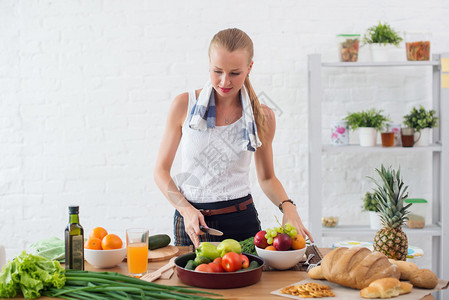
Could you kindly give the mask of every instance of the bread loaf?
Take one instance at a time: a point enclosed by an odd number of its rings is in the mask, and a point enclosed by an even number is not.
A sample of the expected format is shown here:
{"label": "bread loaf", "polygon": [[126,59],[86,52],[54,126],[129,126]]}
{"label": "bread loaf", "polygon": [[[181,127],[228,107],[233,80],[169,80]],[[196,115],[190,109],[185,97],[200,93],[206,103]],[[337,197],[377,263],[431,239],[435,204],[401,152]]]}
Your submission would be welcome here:
{"label": "bread loaf", "polygon": [[323,276],[329,281],[345,286],[357,289],[362,289],[366,287],[372,282],[377,279],[385,278],[389,277],[399,279],[400,277],[400,272],[397,266],[389,262],[388,258],[383,254],[379,252],[372,252],[368,249],[363,247],[356,247],[350,248],[342,247],[333,250],[324,257],[321,265],[322,267]]}
{"label": "bread loaf", "polygon": [[400,261],[392,259],[389,259],[390,262],[397,265],[401,273],[400,280],[405,280],[409,281],[412,274],[418,270],[418,266],[415,264],[411,262],[405,261]]}
{"label": "bread loaf", "polygon": [[315,279],[320,279],[318,280],[325,279],[322,272],[322,268],[321,266],[317,266],[309,270],[308,274],[310,278]]}
{"label": "bread loaf", "polygon": [[401,282],[395,278],[381,278],[383,279],[378,279],[372,282],[369,286],[365,288],[360,291],[360,296],[364,298],[389,298],[398,296],[402,294],[410,293],[414,287],[410,284],[405,282]]}
{"label": "bread loaf", "polygon": [[421,288],[431,289],[435,288],[438,283],[438,278],[435,273],[428,269],[420,269],[416,271],[410,276],[410,281],[413,285],[413,286]]}

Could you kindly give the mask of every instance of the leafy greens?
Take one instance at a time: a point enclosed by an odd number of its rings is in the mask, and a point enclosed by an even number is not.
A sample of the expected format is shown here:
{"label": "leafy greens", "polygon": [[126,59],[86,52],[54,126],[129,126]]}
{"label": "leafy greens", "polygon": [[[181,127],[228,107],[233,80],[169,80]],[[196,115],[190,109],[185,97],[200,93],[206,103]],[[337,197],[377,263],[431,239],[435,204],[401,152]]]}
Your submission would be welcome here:
{"label": "leafy greens", "polygon": [[65,280],[64,270],[58,261],[53,261],[37,255],[28,254],[24,251],[13,260],[8,262],[3,268],[0,274],[0,298],[11,298],[16,296],[18,291],[21,291],[24,297],[30,299],[41,297],[40,291],[51,287],[62,288],[65,284]]}

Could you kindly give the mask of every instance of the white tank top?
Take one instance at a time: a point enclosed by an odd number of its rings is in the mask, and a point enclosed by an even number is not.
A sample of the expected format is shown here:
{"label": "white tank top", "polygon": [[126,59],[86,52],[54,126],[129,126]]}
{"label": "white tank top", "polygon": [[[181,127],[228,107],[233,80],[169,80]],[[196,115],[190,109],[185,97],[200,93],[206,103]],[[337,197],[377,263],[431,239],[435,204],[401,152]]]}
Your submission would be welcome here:
{"label": "white tank top", "polygon": [[196,101],[196,95],[194,90],[189,93],[189,103],[186,118],[182,127],[181,149],[182,167],[182,173],[175,177],[179,189],[186,199],[192,202],[202,203],[224,201],[239,198],[250,194],[249,173],[252,156],[253,152],[242,150],[241,144],[242,128],[242,118],[231,124],[226,126],[217,126],[214,128],[210,128],[205,131],[194,130],[189,127],[190,113]]}

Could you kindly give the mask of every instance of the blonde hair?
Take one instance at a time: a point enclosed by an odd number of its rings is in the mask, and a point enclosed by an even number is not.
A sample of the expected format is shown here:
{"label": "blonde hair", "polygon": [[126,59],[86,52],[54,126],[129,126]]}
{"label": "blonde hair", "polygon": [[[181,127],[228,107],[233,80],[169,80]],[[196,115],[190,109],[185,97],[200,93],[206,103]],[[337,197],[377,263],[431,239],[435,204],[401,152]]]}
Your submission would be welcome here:
{"label": "blonde hair", "polygon": [[[239,29],[235,28],[230,28],[221,31],[214,35],[210,43],[209,50],[209,58],[211,53],[211,49],[215,46],[222,47],[228,51],[231,52],[238,50],[245,50],[248,54],[248,65],[252,62],[254,52],[252,40],[246,33]],[[251,103],[257,128],[258,135],[261,141],[263,141],[264,134],[266,130],[266,122],[264,113],[256,94],[251,84],[248,75],[245,79],[244,84],[250,98]]]}

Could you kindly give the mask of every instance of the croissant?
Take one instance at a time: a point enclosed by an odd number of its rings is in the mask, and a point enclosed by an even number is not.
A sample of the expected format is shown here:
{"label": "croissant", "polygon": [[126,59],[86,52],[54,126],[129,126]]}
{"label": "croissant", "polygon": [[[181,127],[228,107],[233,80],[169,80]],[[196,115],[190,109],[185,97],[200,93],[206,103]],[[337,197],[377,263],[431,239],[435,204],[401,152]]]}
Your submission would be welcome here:
{"label": "croissant", "polygon": [[400,277],[400,273],[399,269],[396,265],[391,263],[385,255],[379,252],[372,252],[368,249],[364,247],[356,247],[350,248],[343,247],[332,250],[324,257],[322,263],[322,272],[324,277],[329,281],[348,287],[354,288],[359,290],[369,286],[370,283],[377,279],[389,277],[399,279]]}

